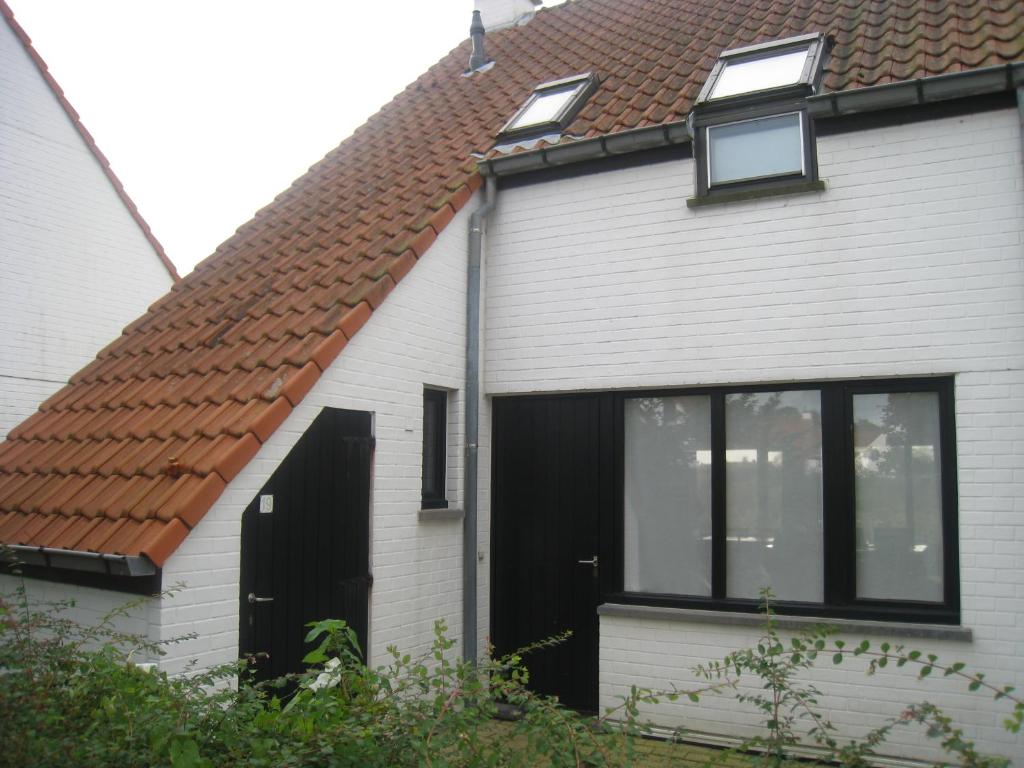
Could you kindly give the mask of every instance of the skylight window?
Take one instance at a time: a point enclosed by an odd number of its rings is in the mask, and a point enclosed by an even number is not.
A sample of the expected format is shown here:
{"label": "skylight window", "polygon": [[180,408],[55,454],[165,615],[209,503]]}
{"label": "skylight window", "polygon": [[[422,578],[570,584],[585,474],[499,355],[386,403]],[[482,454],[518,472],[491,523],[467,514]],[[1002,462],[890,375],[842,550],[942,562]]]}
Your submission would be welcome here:
{"label": "skylight window", "polygon": [[501,135],[518,135],[526,133],[560,132],[572,120],[596,87],[596,80],[592,74],[585,74],[543,84],[536,88],[523,106],[501,131]]}
{"label": "skylight window", "polygon": [[531,99],[525,109],[514,119],[508,128],[513,129],[522,128],[552,122],[565,108],[582,87],[583,84],[536,93]]}
{"label": "skylight window", "polygon": [[728,50],[721,54],[697,100],[697,104],[739,97],[751,97],[764,92],[776,93],[781,91],[798,90],[813,92],[820,72],[826,40],[820,33],[796,37]]}
{"label": "skylight window", "polygon": [[726,62],[723,70],[713,88],[710,98],[715,99],[795,84],[800,81],[808,58],[808,49],[806,47],[761,58]]}

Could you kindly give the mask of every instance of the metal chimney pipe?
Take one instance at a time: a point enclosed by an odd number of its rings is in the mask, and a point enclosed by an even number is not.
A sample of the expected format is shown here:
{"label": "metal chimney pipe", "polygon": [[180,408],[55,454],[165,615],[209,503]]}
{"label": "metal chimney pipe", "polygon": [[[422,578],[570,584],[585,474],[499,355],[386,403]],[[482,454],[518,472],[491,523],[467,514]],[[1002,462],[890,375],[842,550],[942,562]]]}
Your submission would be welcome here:
{"label": "metal chimney pipe", "polygon": [[486,55],[484,43],[485,30],[479,10],[474,10],[470,30],[470,34],[473,48],[469,64],[469,72],[475,71],[487,64],[489,60]]}

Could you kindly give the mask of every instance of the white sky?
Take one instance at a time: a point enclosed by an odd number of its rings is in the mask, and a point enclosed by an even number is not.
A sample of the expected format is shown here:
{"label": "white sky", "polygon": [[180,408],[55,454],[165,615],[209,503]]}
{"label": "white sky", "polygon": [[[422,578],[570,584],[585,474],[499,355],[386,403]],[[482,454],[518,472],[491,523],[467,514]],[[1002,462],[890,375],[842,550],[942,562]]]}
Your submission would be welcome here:
{"label": "white sky", "polygon": [[[173,262],[183,276],[237,228],[425,70],[468,36],[473,0],[135,0],[8,0],[9,5]],[[546,0],[549,7],[563,0]]]}

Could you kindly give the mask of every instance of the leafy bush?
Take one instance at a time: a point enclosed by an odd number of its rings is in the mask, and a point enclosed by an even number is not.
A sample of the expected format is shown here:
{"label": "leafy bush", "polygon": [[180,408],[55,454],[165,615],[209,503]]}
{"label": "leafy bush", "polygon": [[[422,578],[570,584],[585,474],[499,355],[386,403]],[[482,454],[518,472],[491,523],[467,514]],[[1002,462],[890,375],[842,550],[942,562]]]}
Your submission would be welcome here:
{"label": "leafy bush", "polygon": [[[189,768],[220,766],[609,766],[634,764],[634,738],[644,729],[635,721],[636,701],[651,692],[639,691],[595,722],[529,690],[521,653],[473,665],[453,660],[444,624],[438,621],[430,653],[416,659],[390,648],[390,662],[375,669],[364,665],[354,632],[342,620],[324,620],[312,626],[306,640],[316,645],[305,658],[309,671],[265,684],[234,684],[248,675],[244,663],[176,677],[143,669],[131,662],[140,655],[159,655],[163,648],[114,630],[116,617],[130,611],[130,605],[91,629],[61,618],[68,602],[31,607],[22,588],[13,600],[0,598],[0,715],[0,766],[167,766]],[[498,726],[494,720],[500,702],[520,715],[513,723]],[[555,637],[523,651],[537,651],[557,641]]]}
{"label": "leafy bush", "polygon": [[[983,757],[944,713],[929,702],[913,705],[860,740],[840,743],[832,724],[818,711],[819,690],[801,680],[820,658],[839,664],[854,656],[868,659],[867,674],[889,665],[917,667],[920,679],[935,673],[962,678],[970,690],[984,690],[1011,705],[1005,728],[1018,733],[1024,718],[1024,702],[1008,687],[993,686],[980,674],[967,673],[961,663],[942,665],[936,657],[889,644],[848,646],[827,628],[811,629],[784,642],[768,604],[764,635],[756,645],[697,668],[708,683],[696,689],[657,691],[633,687],[618,706],[595,718],[585,717],[528,690],[523,654],[541,651],[561,638],[546,640],[510,656],[473,665],[452,658],[453,643],[439,621],[430,652],[415,658],[391,648],[388,663],[373,669],[364,664],[354,631],[340,620],[325,620],[310,626],[307,672],[262,684],[247,683],[248,670],[244,662],[174,677],[137,666],[134,659],[159,657],[164,648],[115,629],[118,618],[131,612],[131,603],[94,626],[83,626],[62,617],[70,602],[31,606],[22,587],[15,596],[0,600],[0,766],[170,766],[174,768],[211,768],[215,766],[434,766],[438,768],[509,766],[632,766],[640,761],[641,738],[652,730],[641,719],[641,706],[686,697],[697,703],[705,693],[733,690],[743,675],[756,675],[763,688],[737,696],[761,711],[765,733],[742,744],[743,757],[714,752],[713,764],[782,766],[807,738],[820,747],[825,758],[847,766],[866,766],[893,729],[920,723],[962,767],[998,768],[1009,761]],[[499,706],[519,714],[513,722],[499,725],[495,720]],[[672,753],[661,755],[658,765],[674,764]]]}
{"label": "leafy bush", "polygon": [[1007,768],[1009,759],[983,756],[976,747],[940,708],[926,701],[904,707],[900,713],[858,739],[841,742],[831,721],[819,710],[818,699],[822,692],[801,674],[813,668],[820,657],[840,666],[853,656],[868,659],[865,672],[869,677],[890,664],[901,668],[908,665],[917,669],[918,680],[928,678],[933,672],[962,679],[970,691],[986,691],[996,700],[1009,701],[1010,709],[1003,726],[1012,733],[1019,733],[1024,719],[1024,700],[1014,694],[1014,687],[989,684],[983,673],[967,673],[962,662],[942,664],[937,656],[884,641],[875,647],[866,639],[853,646],[835,637],[837,629],[823,625],[799,632],[785,642],[779,632],[771,604],[771,591],[762,591],[765,621],[763,634],[755,646],[730,653],[721,660],[697,667],[696,674],[711,681],[728,681],[736,685],[743,674],[754,674],[763,684],[759,691],[737,694],[739,700],[756,708],[763,717],[764,733],[744,741],[739,750],[755,754],[754,764],[775,768],[784,764],[807,738],[821,750],[824,760],[853,768],[866,768],[894,729],[915,724],[923,726],[928,737],[938,739],[944,752],[965,768]]}

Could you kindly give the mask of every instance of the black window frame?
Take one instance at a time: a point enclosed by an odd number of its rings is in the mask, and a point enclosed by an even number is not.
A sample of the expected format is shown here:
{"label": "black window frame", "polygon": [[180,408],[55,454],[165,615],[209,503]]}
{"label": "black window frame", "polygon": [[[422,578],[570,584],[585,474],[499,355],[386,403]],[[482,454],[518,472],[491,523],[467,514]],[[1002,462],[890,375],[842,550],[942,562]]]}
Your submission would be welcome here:
{"label": "black window frame", "polygon": [[[775,187],[788,187],[800,182],[815,182],[819,178],[817,161],[815,128],[813,119],[807,113],[805,98],[800,97],[771,102],[735,105],[730,109],[694,116],[694,131],[695,186],[697,197],[709,197],[757,189],[769,189]],[[710,147],[707,129],[765,118],[778,117],[794,113],[800,116],[803,160],[801,172],[748,178],[714,184],[710,182]]]}
{"label": "black window frame", "polygon": [[[425,387],[423,391],[423,414],[421,480],[421,509],[442,509],[448,507],[446,483],[447,477],[448,391]],[[432,411],[436,427],[431,436],[427,428],[428,414]],[[432,465],[433,472],[428,471]]]}
{"label": "black window frame", "polygon": [[[807,35],[725,51],[721,54],[696,101],[690,117],[695,167],[695,198],[712,199],[717,196],[732,198],[736,193],[779,188],[791,188],[795,185],[815,183],[819,181],[814,121],[806,110],[806,98],[818,90],[825,58],[831,41],[818,32]],[[709,128],[785,115],[797,112],[800,118],[803,159],[801,172],[740,179],[716,184],[710,184],[710,151]],[[717,98],[710,97],[728,64],[760,60],[802,49],[807,51],[807,58],[800,77],[796,83]]]}
{"label": "black window frame", "polygon": [[[598,78],[594,73],[589,72],[539,84],[531,93],[526,101],[507,122],[498,133],[499,139],[526,139],[564,131],[597,88]],[[537,99],[550,92],[575,89],[574,94],[551,120],[514,127],[517,121],[524,115]]]}
{"label": "black window frame", "polygon": [[[954,385],[952,376],[844,381],[825,381],[619,392],[613,394],[615,508],[611,543],[601,554],[612,567],[604,599],[614,603],[753,613],[760,611],[760,600],[727,597],[726,573],[725,396],[745,392],[820,391],[822,412],[823,602],[817,603],[777,600],[773,608],[781,614],[836,618],[958,625],[960,621],[959,558],[955,431]],[[943,602],[934,602],[856,598],[856,554],[852,408],[854,394],[932,392],[938,394],[943,550]],[[682,395],[708,395],[711,401],[712,499],[712,526],[711,597],[624,591],[624,548],[624,478],[625,456],[624,401],[639,397],[669,397]]]}

